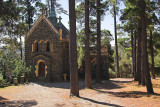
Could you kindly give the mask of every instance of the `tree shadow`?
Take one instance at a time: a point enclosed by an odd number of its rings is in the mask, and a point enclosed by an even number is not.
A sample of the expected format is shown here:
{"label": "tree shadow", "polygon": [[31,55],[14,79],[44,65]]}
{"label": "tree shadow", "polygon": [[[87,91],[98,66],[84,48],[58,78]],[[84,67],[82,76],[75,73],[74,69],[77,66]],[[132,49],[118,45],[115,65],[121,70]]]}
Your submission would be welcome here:
{"label": "tree shadow", "polygon": [[[95,84],[93,86],[94,89],[107,89],[107,90],[110,90],[110,89],[118,89],[118,88],[123,88],[123,86],[118,85],[118,84],[122,84],[122,83],[129,83],[133,81],[118,81],[118,80],[106,80],[106,81],[102,81],[102,83],[101,84]],[[118,83],[118,84],[117,84]]]}
{"label": "tree shadow", "polygon": [[78,97],[84,100],[90,101],[90,102],[103,105],[110,106],[119,107],[123,107],[115,104],[111,104],[104,102],[102,102],[91,99],[83,97]]}
{"label": "tree shadow", "polygon": [[18,101],[8,101],[2,102],[0,103],[0,107],[29,107],[34,106],[38,104],[36,101],[32,100],[22,100]]}
{"label": "tree shadow", "polygon": [[160,88],[160,84],[153,84],[153,88]]}
{"label": "tree shadow", "polygon": [[1,96],[0,97],[0,107],[28,107],[33,106],[39,104],[34,100],[27,100],[13,101],[8,101],[10,100]]}
{"label": "tree shadow", "polygon": [[0,102],[5,101],[9,100],[8,99],[1,96],[0,97]]}
{"label": "tree shadow", "polygon": [[112,95],[116,97],[127,98],[135,98],[148,97],[154,96],[154,98],[160,98],[160,94],[156,93],[152,94],[148,94],[145,92],[138,91],[134,91],[120,92],[115,92],[107,91],[103,91],[95,89],[97,91],[101,93],[107,93]]}
{"label": "tree shadow", "polygon": [[[94,83],[92,80],[93,88],[98,89],[112,89],[123,88],[123,87],[117,84],[129,83],[133,81],[125,81],[111,80],[106,80],[104,81],[100,82],[102,83]],[[47,87],[51,88],[55,87],[53,88],[57,88],[70,89],[70,82],[68,81],[66,82],[34,82],[34,84],[36,84]],[[80,80],[79,83],[79,87],[80,91],[81,89],[85,89],[85,81],[84,80]]]}
{"label": "tree shadow", "polygon": [[[68,81],[66,82],[34,82],[34,84],[36,84],[47,87],[51,88],[55,87],[53,88],[61,88],[66,89],[70,89],[70,82]],[[79,82],[79,88],[80,90],[85,88],[85,84],[83,83],[86,83],[82,80],[80,81]]]}

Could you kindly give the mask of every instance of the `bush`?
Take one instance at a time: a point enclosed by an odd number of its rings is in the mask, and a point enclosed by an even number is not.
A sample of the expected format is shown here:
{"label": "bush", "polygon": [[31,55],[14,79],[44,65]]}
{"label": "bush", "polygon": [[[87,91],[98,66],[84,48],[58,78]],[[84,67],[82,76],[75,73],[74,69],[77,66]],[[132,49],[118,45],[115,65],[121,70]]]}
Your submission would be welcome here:
{"label": "bush", "polygon": [[0,75],[1,73],[0,82],[0,86],[5,86],[9,84],[7,83],[12,83],[12,79],[15,78],[19,78],[17,77],[29,75],[31,71],[31,67],[27,67],[25,62],[22,59],[21,61],[20,55],[17,50],[15,46],[14,45],[10,45],[5,51],[1,51],[0,49],[0,72],[1,70]]}
{"label": "bush", "polygon": [[20,76],[24,76],[26,71],[25,68],[26,70],[25,64],[22,63],[25,63],[21,60],[19,59],[14,62],[16,62],[15,65],[16,67],[13,71],[13,78],[16,78],[14,77],[18,78]]}
{"label": "bush", "polygon": [[154,67],[155,73],[156,76],[159,77],[160,77],[160,67]]}
{"label": "bush", "polygon": [[15,78],[16,77],[17,78],[21,76],[24,76],[27,80],[27,82],[29,78],[28,78],[31,72],[32,67],[31,66],[27,67],[25,62],[20,59],[18,60],[17,60],[15,64],[16,68],[13,70],[13,74],[12,77]]}
{"label": "bush", "polygon": [[4,81],[2,74],[0,74],[0,88],[3,87],[5,87],[9,85],[9,81],[8,83],[5,79]]}
{"label": "bush", "polygon": [[111,69],[109,69],[109,76],[112,78],[116,77],[116,73]]}
{"label": "bush", "polygon": [[0,87],[3,87],[4,83],[3,77],[0,73]]}

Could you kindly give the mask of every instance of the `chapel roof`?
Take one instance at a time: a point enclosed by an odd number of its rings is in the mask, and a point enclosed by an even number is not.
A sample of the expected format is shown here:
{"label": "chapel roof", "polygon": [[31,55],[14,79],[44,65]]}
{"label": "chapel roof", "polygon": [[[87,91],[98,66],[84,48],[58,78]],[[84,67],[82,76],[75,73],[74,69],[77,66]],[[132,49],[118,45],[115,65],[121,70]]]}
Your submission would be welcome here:
{"label": "chapel roof", "polygon": [[50,16],[48,18],[53,25],[54,25],[58,32],[60,28],[61,30],[62,28],[62,33],[63,31],[62,36],[64,38],[66,38],[66,35],[70,33],[69,32],[67,28],[62,24],[61,20],[62,20],[61,16],[58,17],[60,18],[57,18],[54,5],[52,5],[51,10]]}
{"label": "chapel roof", "polygon": [[[66,37],[69,33],[68,29],[61,23],[61,19],[62,19],[59,15],[59,18],[58,18],[57,18],[55,10],[55,8],[56,7],[52,6],[51,11],[51,13],[49,17],[47,19],[44,14],[44,10],[42,10],[42,14],[34,24],[29,31],[26,36],[26,40],[27,39],[38,25],[41,21],[41,20],[45,20],[47,22],[54,32],[59,35],[59,29],[62,29],[62,37],[65,38],[66,38]],[[58,19],[58,21],[56,20]]]}

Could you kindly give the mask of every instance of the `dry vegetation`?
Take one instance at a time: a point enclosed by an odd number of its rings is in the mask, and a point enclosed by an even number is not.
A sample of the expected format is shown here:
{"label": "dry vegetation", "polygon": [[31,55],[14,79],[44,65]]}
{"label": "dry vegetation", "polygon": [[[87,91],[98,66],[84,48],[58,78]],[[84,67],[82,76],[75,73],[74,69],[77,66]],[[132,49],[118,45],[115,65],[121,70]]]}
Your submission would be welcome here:
{"label": "dry vegetation", "polygon": [[76,107],[97,106],[118,106],[116,107],[124,106],[128,106],[135,107],[140,106],[138,107],[146,106],[151,107],[149,106],[159,107],[160,105],[160,78],[156,79],[157,80],[152,80],[153,85],[155,94],[153,95],[146,94],[146,87],[141,86],[137,85],[137,82],[132,82],[132,79],[118,78],[114,79],[109,80],[111,81],[103,81],[102,84],[95,84],[93,85],[93,89],[84,89],[84,81],[80,81],[80,98],[75,97],[70,99],[69,94],[69,82],[57,83],[37,83],[21,86],[15,86],[9,87],[2,89],[0,89],[0,106],[11,106],[9,105],[16,106],[36,106],[41,107],[45,106],[49,107],[58,106],[70,106]]}

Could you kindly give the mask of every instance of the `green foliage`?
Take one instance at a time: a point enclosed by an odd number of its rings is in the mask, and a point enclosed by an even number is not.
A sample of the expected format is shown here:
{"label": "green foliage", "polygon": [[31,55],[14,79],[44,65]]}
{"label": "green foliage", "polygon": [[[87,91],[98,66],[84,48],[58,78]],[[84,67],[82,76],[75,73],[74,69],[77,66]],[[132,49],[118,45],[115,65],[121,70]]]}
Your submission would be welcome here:
{"label": "green foliage", "polygon": [[31,71],[31,67],[27,67],[24,61],[22,60],[21,59],[16,47],[15,46],[14,44],[10,44],[4,52],[0,51],[0,71],[1,81],[0,79],[1,83],[0,84],[4,84],[3,85],[6,83],[11,81],[13,77],[14,79],[15,77],[17,78],[21,76],[28,75],[29,75],[29,74]]}
{"label": "green foliage", "polygon": [[1,88],[4,84],[4,80],[2,74],[0,72],[0,86]]}
{"label": "green foliage", "polygon": [[116,77],[116,75],[115,71],[114,71],[111,69],[109,69],[109,76],[113,78],[114,77]]}
{"label": "green foliage", "polygon": [[160,77],[160,67],[156,67],[154,68],[155,72],[155,75],[158,77]]}
{"label": "green foliage", "polygon": [[[130,39],[128,38],[118,38],[119,44],[118,43],[119,55],[119,68],[120,76],[123,77],[132,77],[132,72],[131,74],[132,69],[131,71],[132,64],[131,49],[132,51],[130,44]],[[112,76],[113,73],[112,72],[114,72],[112,68],[111,73]],[[113,57],[115,57],[115,53],[114,52]],[[114,78],[114,75],[113,76]]]}
{"label": "green foliage", "polygon": [[22,60],[20,59],[19,59],[15,61],[15,69],[13,71],[13,77],[17,77],[21,75],[21,76],[25,76],[24,75],[26,71],[26,66],[24,65]]}
{"label": "green foliage", "polygon": [[9,85],[9,82],[8,82],[4,79],[2,74],[0,72],[0,88],[3,87],[5,87]]}
{"label": "green foliage", "polygon": [[78,50],[78,67],[79,69],[82,65],[82,61],[84,60],[85,53],[84,48],[80,45],[81,46],[77,48]]}
{"label": "green foliage", "polygon": [[84,30],[80,30],[82,31],[78,33],[77,37],[78,39],[77,38],[78,45],[77,46],[78,56],[77,61],[78,59],[78,67],[79,69],[82,65],[82,63],[84,59],[85,54],[85,50],[84,46],[86,38],[85,38],[84,34]]}

